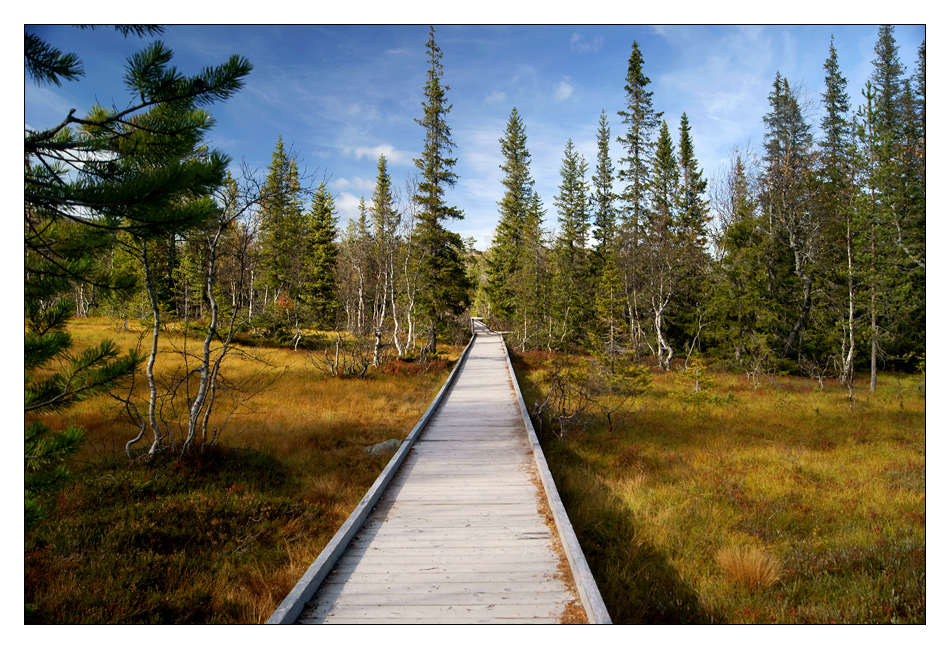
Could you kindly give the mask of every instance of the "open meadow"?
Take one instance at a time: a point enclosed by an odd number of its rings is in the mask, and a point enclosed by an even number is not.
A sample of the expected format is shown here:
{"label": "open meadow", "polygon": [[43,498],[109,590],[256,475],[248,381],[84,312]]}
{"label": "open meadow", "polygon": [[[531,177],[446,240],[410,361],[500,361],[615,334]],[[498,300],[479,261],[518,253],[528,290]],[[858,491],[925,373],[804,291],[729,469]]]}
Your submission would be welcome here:
{"label": "open meadow", "polygon": [[[744,376],[705,370],[700,391],[680,373],[653,373],[650,389],[612,417],[612,432],[596,419],[583,429],[558,435],[542,432],[541,441],[561,494],[614,623],[925,623],[925,520],[925,398],[921,375],[883,374],[873,395],[866,379],[858,381],[855,407],[850,409],[847,390],[828,379],[820,391],[816,381],[797,377],[769,377],[757,388]],[[553,356],[528,352],[515,363],[529,411],[547,390]]]}
{"label": "open meadow", "polygon": [[[226,372],[235,384],[246,374],[267,387],[230,417],[216,444],[200,452],[129,463],[123,447],[139,430],[127,421],[120,403],[108,396],[96,397],[46,420],[56,428],[78,423],[86,429],[86,440],[68,465],[73,477],[48,506],[49,515],[25,538],[25,597],[28,604],[27,623],[256,623],[265,621],[352,511],[390,458],[372,456],[363,451],[366,446],[407,435],[443,383],[460,350],[448,349],[424,371],[421,365],[393,361],[368,378],[332,379],[317,371],[304,350],[270,349],[247,350],[264,359],[251,363],[234,354]],[[108,335],[124,350],[137,345],[141,330],[117,331],[109,319],[74,319],[69,329],[79,347]],[[179,362],[183,338],[180,332],[165,338],[157,369],[166,371]],[[144,441],[132,449],[140,455],[149,448]],[[139,377],[136,390],[145,395],[145,384]],[[231,408],[223,401],[221,418]]]}

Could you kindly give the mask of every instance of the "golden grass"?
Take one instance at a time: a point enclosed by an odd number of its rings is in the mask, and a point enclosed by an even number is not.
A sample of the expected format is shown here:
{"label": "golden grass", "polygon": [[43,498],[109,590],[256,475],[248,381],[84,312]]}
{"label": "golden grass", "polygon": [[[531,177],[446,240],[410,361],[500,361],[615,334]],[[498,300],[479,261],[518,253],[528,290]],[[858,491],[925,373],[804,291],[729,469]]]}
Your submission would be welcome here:
{"label": "golden grass", "polygon": [[[866,377],[859,380],[857,403],[852,411],[845,390],[829,380],[820,391],[813,380],[776,376],[756,390],[743,376],[708,371],[713,382],[707,400],[677,400],[677,374],[654,372],[651,391],[614,418],[613,432],[599,422],[562,440],[542,433],[542,442],[560,491],[615,622],[925,622],[925,397],[916,376],[881,373],[877,392],[868,393]],[[783,578],[767,589],[740,589],[716,559],[720,549],[766,549],[781,568]],[[516,366],[529,405],[545,390],[545,361],[527,358]]]}
{"label": "golden grass", "polygon": [[[26,598],[39,609],[33,620],[46,623],[211,622],[257,623],[266,620],[353,510],[390,458],[368,456],[363,448],[390,438],[405,438],[448,375],[448,368],[410,376],[378,373],[363,379],[329,379],[314,367],[303,350],[242,348],[226,362],[222,372],[235,384],[256,376],[269,387],[242,405],[220,433],[215,453],[130,464],[124,453],[125,443],[137,433],[118,402],[103,395],[45,420],[55,427],[80,424],[88,433],[80,451],[69,464],[74,479],[51,505],[49,518],[26,539]],[[139,345],[145,328],[117,331],[107,319],[74,320],[69,330],[78,346],[111,337],[122,350]],[[200,341],[178,331],[164,335],[156,370],[165,381],[185,364],[181,349],[197,352]],[[135,382],[135,398],[145,399],[145,383],[140,375]],[[446,349],[441,354],[454,362],[461,349]],[[221,398],[221,412],[234,406],[236,401]],[[134,447],[139,455],[148,449],[148,440]],[[215,415],[212,426],[222,426],[225,418]]]}
{"label": "golden grass", "polygon": [[722,568],[729,580],[740,585],[749,590],[755,590],[766,589],[779,581],[782,575],[782,569],[778,560],[765,550],[755,547],[742,547],[731,546],[720,548],[716,553],[716,562]]}

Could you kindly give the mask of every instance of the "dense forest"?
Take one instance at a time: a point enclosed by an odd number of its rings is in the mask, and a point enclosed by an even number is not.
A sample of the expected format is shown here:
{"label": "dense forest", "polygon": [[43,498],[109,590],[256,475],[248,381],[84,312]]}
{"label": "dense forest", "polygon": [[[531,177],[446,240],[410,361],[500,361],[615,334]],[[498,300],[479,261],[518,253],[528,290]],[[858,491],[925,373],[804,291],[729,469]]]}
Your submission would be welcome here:
{"label": "dense forest", "polygon": [[[151,440],[150,454],[168,445],[185,448],[206,439],[202,428],[221,385],[218,368],[238,340],[308,348],[335,343],[364,349],[375,366],[385,354],[421,360],[434,353],[437,339],[460,341],[467,337],[467,315],[483,316],[519,349],[561,349],[592,356],[611,370],[651,364],[668,371],[702,357],[756,377],[782,371],[837,379],[851,387],[855,372],[870,372],[873,391],[878,368],[922,365],[925,347],[925,45],[921,43],[913,71],[901,65],[891,26],[880,27],[872,71],[860,98],[849,98],[831,40],[816,124],[806,120],[805,93],[778,72],[772,85],[760,148],[735,152],[727,175],[710,183],[696,157],[688,115],[669,120],[654,109],[648,65],[634,41],[628,63],[625,103],[612,126],[606,108],[599,115],[596,160],[588,163],[570,140],[565,144],[554,215],[546,215],[532,177],[528,129],[515,107],[498,142],[504,159],[496,231],[489,250],[479,251],[450,228],[464,213],[444,198],[457,179],[440,49],[430,28],[424,110],[417,121],[425,138],[414,176],[394,184],[385,155],[379,155],[374,193],[360,202],[359,217],[341,225],[330,190],[300,172],[296,153],[277,140],[267,172],[255,173],[202,142],[213,121],[207,107],[239,91],[252,65],[240,56],[188,78],[169,65],[173,54],[157,42],[128,61],[126,84],[140,101],[121,111],[97,106],[81,119],[72,113],[57,127],[25,133],[25,303],[26,413],[39,414],[116,386],[133,372],[142,373],[152,392],[147,404],[126,399],[129,416]],[[185,396],[158,385],[151,371],[160,332],[177,326],[198,334],[197,389]],[[125,356],[107,342],[92,350],[72,351],[66,327],[70,318],[96,315],[147,322],[152,339]],[[57,459],[79,443],[79,432],[50,432],[36,421],[26,425],[28,470],[36,490],[57,478]],[[27,33],[26,76],[39,84],[59,84],[81,75],[79,59]],[[162,425],[161,407],[176,401],[188,435],[174,442]],[[65,356],[70,361],[62,372],[42,374],[52,359]],[[127,33],[161,33],[158,27],[120,27]]]}
{"label": "dense forest", "polygon": [[735,152],[728,175],[711,187],[696,161],[688,116],[684,113],[672,127],[654,110],[646,64],[634,42],[628,68],[626,106],[619,112],[621,159],[610,158],[611,133],[605,112],[600,115],[597,158],[592,170],[568,140],[563,157],[555,229],[546,231],[538,197],[533,192],[525,124],[514,109],[502,140],[505,178],[499,221],[492,247],[483,258],[476,307],[515,333],[512,342],[524,348],[573,346],[612,357],[631,356],[670,369],[672,361],[704,354],[751,374],[780,370],[836,377],[849,384],[856,369],[875,370],[887,363],[893,367],[923,358],[925,337],[925,49],[921,43],[917,67],[908,77],[898,60],[891,26],[880,27],[872,75],[856,107],[847,96],[833,41],[829,49],[819,125],[807,123],[801,101],[804,92],[776,73],[760,150]]}

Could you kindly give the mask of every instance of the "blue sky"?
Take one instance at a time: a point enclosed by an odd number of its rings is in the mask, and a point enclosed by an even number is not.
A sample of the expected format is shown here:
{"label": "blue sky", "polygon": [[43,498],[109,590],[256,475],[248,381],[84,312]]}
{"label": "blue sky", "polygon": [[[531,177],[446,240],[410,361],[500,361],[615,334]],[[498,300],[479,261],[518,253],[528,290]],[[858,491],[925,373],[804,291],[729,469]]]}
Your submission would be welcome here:
{"label": "blue sky", "polygon": [[[454,105],[447,118],[456,146],[458,184],[446,197],[465,212],[465,219],[450,225],[465,237],[475,237],[481,250],[489,246],[502,193],[500,142],[512,108],[516,106],[525,123],[535,186],[547,206],[546,228],[557,223],[553,202],[564,148],[569,137],[592,166],[596,154],[595,136],[601,109],[606,111],[613,138],[611,152],[615,162],[622,154],[616,138],[624,130],[616,111],[623,109],[626,68],[633,40],[640,46],[656,109],[662,111],[675,138],[681,114],[687,112],[699,162],[708,178],[721,174],[733,149],[760,145],[770,89],[777,71],[805,89],[817,112],[830,40],[833,34],[842,72],[849,81],[853,107],[870,72],[877,25],[847,26],[437,26],[436,40],[442,50],[447,99]],[[359,196],[371,197],[379,154],[386,153],[393,182],[401,187],[422,147],[423,131],[413,120],[422,116],[428,25],[407,26],[169,26],[160,38],[175,52],[174,64],[187,74],[224,61],[231,53],[246,56],[255,67],[243,91],[211,110],[218,122],[211,134],[212,145],[264,174],[279,134],[297,155],[298,164],[334,192],[342,226],[355,215]],[[152,39],[124,38],[110,30],[81,31],[67,26],[34,27],[39,35],[62,49],[76,52],[84,62],[86,77],[58,88],[25,82],[25,124],[34,129],[58,124],[72,107],[82,114],[96,101],[124,106],[131,99],[120,83],[125,60]],[[925,31],[923,26],[897,26],[896,35],[905,67],[912,72]]]}

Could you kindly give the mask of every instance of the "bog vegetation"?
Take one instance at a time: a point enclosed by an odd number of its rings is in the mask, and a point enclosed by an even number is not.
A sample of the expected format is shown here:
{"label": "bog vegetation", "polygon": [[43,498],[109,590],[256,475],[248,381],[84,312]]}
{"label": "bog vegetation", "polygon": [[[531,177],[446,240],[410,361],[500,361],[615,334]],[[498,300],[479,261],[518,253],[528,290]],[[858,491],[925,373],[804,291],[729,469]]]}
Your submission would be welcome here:
{"label": "bog vegetation", "polygon": [[[768,100],[761,148],[735,152],[728,170],[710,183],[696,158],[687,114],[671,127],[653,107],[647,63],[632,43],[618,137],[602,110],[597,127],[597,158],[591,169],[570,139],[565,146],[554,223],[549,227],[532,178],[526,124],[515,107],[499,142],[503,157],[498,224],[489,250],[478,251],[449,227],[464,212],[445,200],[456,179],[441,50],[430,27],[418,173],[398,188],[380,155],[374,193],[342,228],[331,192],[306,173],[280,137],[265,173],[238,166],[204,139],[214,123],[208,108],[240,91],[252,64],[238,55],[191,78],[172,67],[172,52],[157,41],[127,61],[125,78],[132,100],[124,110],[97,106],[48,129],[25,132],[25,490],[27,615],[31,621],[261,621],[306,567],[383,465],[358,450],[408,430],[447,368],[445,351],[468,339],[467,315],[482,315],[516,347],[552,465],[616,621],[920,621],[924,620],[923,375],[925,352],[925,46],[908,75],[888,26],[882,26],[861,98],[848,97],[832,39],[818,104],[777,72]],[[83,76],[80,59],[26,33],[26,77],[39,85],[72,82]],[[128,38],[162,33],[156,26],[120,26]]]}
{"label": "bog vegetation", "polygon": [[[229,417],[233,420],[224,439],[186,454],[160,454],[130,463],[124,452],[131,430],[123,403],[103,395],[47,420],[55,429],[81,425],[86,432],[82,447],[68,462],[72,479],[47,506],[48,513],[27,536],[25,554],[27,621],[41,623],[259,623],[268,618],[362,498],[390,458],[367,455],[366,446],[406,436],[443,383],[460,349],[443,350],[426,365],[392,359],[358,378],[344,380],[315,369],[314,362],[324,359],[324,350],[301,351],[259,346],[250,359],[235,353],[222,370],[236,381],[252,375],[268,385],[268,389],[220,414],[212,427]],[[112,319],[94,318],[75,320],[69,331],[79,345],[110,336],[125,348],[139,345],[150,327],[136,323],[117,333]],[[175,375],[187,335],[179,330],[164,337],[156,372],[163,377]],[[135,389],[145,399],[148,386]]]}
{"label": "bog vegetation", "polygon": [[[695,373],[652,371],[649,390],[616,409],[617,396],[605,394],[564,401],[559,408],[541,407],[568,365],[577,368],[575,394],[586,391],[588,366],[558,354],[527,352],[517,358],[515,366],[559,490],[614,623],[926,623],[925,398],[920,374],[884,373],[876,391],[870,394],[868,373],[855,379],[862,395],[851,408],[847,388],[802,377],[771,375],[756,385],[744,376],[707,366]],[[612,409],[612,424],[603,414]]]}

